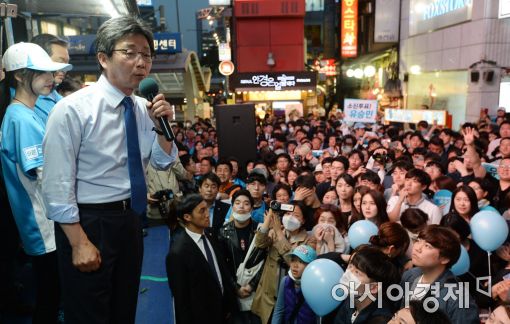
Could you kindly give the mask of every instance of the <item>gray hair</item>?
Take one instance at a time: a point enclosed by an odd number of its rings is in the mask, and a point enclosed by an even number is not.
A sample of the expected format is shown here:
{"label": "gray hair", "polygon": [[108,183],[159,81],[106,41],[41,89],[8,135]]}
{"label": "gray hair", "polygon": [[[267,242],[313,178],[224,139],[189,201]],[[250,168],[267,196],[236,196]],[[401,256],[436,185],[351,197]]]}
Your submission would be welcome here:
{"label": "gray hair", "polygon": [[95,40],[96,53],[105,53],[108,57],[112,56],[115,45],[121,39],[129,35],[141,35],[145,37],[148,42],[151,52],[154,53],[154,38],[150,27],[143,21],[133,16],[128,16],[127,15],[109,19],[101,25],[97,33],[96,42]]}

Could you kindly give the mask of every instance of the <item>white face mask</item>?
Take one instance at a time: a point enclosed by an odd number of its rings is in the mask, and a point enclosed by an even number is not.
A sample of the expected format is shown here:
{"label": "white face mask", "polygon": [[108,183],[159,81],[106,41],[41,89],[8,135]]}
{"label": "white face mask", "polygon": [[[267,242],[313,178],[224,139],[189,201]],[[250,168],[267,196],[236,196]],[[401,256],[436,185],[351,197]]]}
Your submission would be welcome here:
{"label": "white face mask", "polygon": [[281,126],[282,133],[283,131],[285,133],[287,131],[287,127],[285,126]]}
{"label": "white face mask", "polygon": [[296,230],[300,228],[301,227],[301,223],[295,216],[291,215],[285,215],[284,217],[283,215],[282,221],[283,225],[286,230],[291,232]]}
{"label": "white face mask", "polygon": [[[354,275],[350,269],[347,269],[344,273],[340,280],[340,284],[344,285],[349,290],[349,294],[354,294],[355,296],[359,294],[358,293],[357,291],[361,285],[361,281],[359,280],[357,276]],[[354,291],[350,290],[352,285],[352,288],[354,288]],[[351,286],[350,282],[354,282]]]}
{"label": "white face mask", "polygon": [[290,133],[293,133],[294,132],[294,128],[292,127],[290,127],[289,130]]}
{"label": "white face mask", "polygon": [[292,272],[289,268],[288,275],[292,280],[293,280],[296,285],[300,285],[301,281],[301,279],[298,279],[294,278],[293,274],[292,276]]}
{"label": "white face mask", "polygon": [[251,213],[240,214],[234,211],[232,211],[232,217],[239,222],[244,222],[250,219],[251,217]]}

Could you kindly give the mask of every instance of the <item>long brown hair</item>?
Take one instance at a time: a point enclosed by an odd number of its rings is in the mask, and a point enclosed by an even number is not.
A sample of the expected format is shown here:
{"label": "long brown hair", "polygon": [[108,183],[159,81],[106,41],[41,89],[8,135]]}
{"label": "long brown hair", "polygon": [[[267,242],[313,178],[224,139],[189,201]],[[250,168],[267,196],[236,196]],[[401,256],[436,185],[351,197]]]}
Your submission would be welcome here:
{"label": "long brown hair", "polygon": [[375,246],[382,248],[394,246],[397,253],[391,257],[394,258],[405,254],[409,246],[410,242],[409,236],[404,228],[400,224],[393,222],[385,222],[379,226],[379,230],[377,235],[372,236],[370,239],[370,243]]}

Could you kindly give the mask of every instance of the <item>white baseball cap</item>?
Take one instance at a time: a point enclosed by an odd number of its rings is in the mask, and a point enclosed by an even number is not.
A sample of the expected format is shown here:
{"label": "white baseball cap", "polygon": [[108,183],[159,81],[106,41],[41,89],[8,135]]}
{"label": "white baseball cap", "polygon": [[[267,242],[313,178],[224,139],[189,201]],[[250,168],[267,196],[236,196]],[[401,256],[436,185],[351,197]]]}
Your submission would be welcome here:
{"label": "white baseball cap", "polygon": [[3,59],[3,66],[7,72],[26,68],[32,70],[49,72],[58,71],[67,71],[72,69],[72,65],[70,64],[54,62],[43,48],[36,44],[20,42],[9,47],[4,54]]}

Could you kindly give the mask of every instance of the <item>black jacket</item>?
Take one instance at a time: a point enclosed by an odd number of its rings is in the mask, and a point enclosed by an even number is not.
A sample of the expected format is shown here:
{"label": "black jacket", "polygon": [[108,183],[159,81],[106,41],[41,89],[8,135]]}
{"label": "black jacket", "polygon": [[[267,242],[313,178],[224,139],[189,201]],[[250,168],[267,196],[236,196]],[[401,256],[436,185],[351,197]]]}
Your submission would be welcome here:
{"label": "black jacket", "polygon": [[206,229],[206,233],[214,235],[215,240],[216,238],[217,240],[219,231],[224,224],[227,213],[230,208],[230,205],[219,200],[216,200],[215,203],[214,208],[213,219],[213,223],[211,228]]}
{"label": "black jacket", "polygon": [[[246,247],[246,251],[242,250],[239,244],[239,241],[235,227],[234,221],[231,221],[225,224],[219,231],[219,239],[224,256],[225,255],[228,268],[234,282],[237,282],[236,273],[239,266],[244,260],[250,245],[254,239],[257,228],[257,223],[252,220],[250,225],[251,229],[251,233]],[[255,248],[254,249],[251,256],[246,266],[247,268],[251,268],[267,257],[267,253],[265,249]],[[249,283],[254,292],[257,287],[262,273],[261,269]]]}
{"label": "black jacket", "polygon": [[178,227],[171,235],[170,249],[166,259],[166,266],[169,285],[174,298],[176,324],[200,324],[204,323],[219,324],[225,323],[228,314],[237,311],[237,301],[234,288],[223,256],[216,241],[212,236],[208,234],[208,239],[212,246],[217,260],[221,275],[223,287],[223,293],[213,272],[210,268],[204,255],[198,246],[182,227]]}

